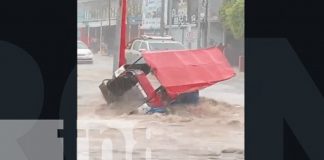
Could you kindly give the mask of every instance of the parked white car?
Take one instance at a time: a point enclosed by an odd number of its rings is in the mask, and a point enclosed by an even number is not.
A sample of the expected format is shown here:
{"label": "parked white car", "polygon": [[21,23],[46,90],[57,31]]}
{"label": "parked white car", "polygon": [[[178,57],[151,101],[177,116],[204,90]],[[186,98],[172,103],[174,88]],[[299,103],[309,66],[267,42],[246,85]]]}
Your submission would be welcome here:
{"label": "parked white car", "polygon": [[[126,56],[126,63],[128,64],[132,64],[142,56],[142,52],[147,51],[157,51],[176,50],[182,50],[187,49],[180,42],[176,41],[171,37],[167,37],[149,36],[142,36],[141,38],[137,39],[134,40],[129,43],[125,52]],[[142,59],[135,64],[143,64],[145,63],[143,59]]]}
{"label": "parked white car", "polygon": [[85,45],[82,41],[78,41],[77,44],[77,57],[78,63],[93,63],[93,55],[92,51],[88,48],[86,44]]}

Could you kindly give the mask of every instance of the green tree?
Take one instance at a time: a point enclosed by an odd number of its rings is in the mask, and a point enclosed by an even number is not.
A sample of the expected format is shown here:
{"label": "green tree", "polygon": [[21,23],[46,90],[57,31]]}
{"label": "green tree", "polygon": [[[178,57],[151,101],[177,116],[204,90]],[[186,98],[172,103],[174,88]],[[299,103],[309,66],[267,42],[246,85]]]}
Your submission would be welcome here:
{"label": "green tree", "polygon": [[230,31],[236,39],[242,39],[244,36],[244,0],[224,0],[223,6],[221,7],[220,12],[220,17],[222,22],[226,29]]}

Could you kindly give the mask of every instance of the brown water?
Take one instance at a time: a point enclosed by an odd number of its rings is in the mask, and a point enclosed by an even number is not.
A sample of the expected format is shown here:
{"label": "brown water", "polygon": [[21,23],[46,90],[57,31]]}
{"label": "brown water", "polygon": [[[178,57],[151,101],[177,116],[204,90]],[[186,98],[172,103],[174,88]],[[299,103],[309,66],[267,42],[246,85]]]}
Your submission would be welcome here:
{"label": "brown water", "polygon": [[[136,142],[132,155],[134,159],[145,159],[147,152],[147,148],[150,148],[151,159],[191,159],[193,160],[208,159],[231,160],[244,159],[244,109],[241,107],[236,107],[226,103],[204,98],[203,97],[197,106],[186,105],[169,108],[170,114],[166,115],[157,114],[149,115],[144,115],[136,114],[130,115],[122,113],[123,111],[122,107],[118,108],[112,108],[105,105],[94,107],[88,110],[79,109],[79,120],[110,120],[122,122],[137,122],[133,130],[134,138]],[[91,143],[96,149],[85,150],[78,152],[81,156],[83,152],[90,152],[91,159],[99,159],[102,155],[100,149],[102,139],[106,137],[114,137],[113,159],[123,159],[126,153],[125,146],[125,140],[121,138],[118,131],[110,130],[99,137],[94,137],[90,138]],[[150,130],[151,138],[149,141],[146,137],[148,128]],[[83,126],[79,128],[86,128],[91,126]],[[105,129],[105,125],[98,128]]]}
{"label": "brown water", "polygon": [[[128,115],[128,111],[135,109],[131,106],[124,102],[132,102],[126,99],[121,103],[107,106],[102,96],[98,87],[102,80],[111,77],[112,69],[106,66],[111,66],[112,62],[110,57],[95,57],[94,65],[82,65],[78,66],[78,147],[77,155],[79,160],[103,160],[101,157],[106,154],[110,155],[112,160],[120,160],[124,159],[128,152],[125,146],[132,146],[124,144],[129,141],[123,136],[119,130],[114,128],[122,127],[129,123],[135,123],[131,131],[133,138],[136,142],[132,151],[132,159],[137,160],[169,160],[240,160],[244,159],[244,107],[237,107],[230,104],[238,104],[231,100],[231,96],[229,88],[241,82],[233,83],[229,81],[224,85],[218,84],[219,87],[210,87],[210,97],[216,97],[213,99],[202,98],[197,106],[186,105],[169,108],[170,114],[166,115],[155,114],[153,115],[146,115],[136,114]],[[103,145],[103,141],[108,138],[111,142],[112,148]],[[228,103],[217,101],[217,97],[220,97]],[[220,94],[227,93],[220,96],[215,96],[214,93]],[[239,95],[235,93],[232,95]]]}

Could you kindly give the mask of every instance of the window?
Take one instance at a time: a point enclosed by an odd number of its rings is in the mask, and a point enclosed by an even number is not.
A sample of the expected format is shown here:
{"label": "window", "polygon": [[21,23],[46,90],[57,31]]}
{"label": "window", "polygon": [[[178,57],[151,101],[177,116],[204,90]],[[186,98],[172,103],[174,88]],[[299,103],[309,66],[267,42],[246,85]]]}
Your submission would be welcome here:
{"label": "window", "polygon": [[88,47],[84,44],[80,42],[79,41],[77,45],[78,49],[88,49]]}
{"label": "window", "polygon": [[132,48],[133,50],[137,50],[138,52],[141,42],[142,41],[135,41]]}
{"label": "window", "polygon": [[142,42],[141,45],[140,49],[144,49],[147,50],[148,46],[147,48],[147,43],[146,42]]}
{"label": "window", "polygon": [[176,43],[150,43],[149,46],[150,46],[150,50],[154,51],[167,50],[182,50],[186,49],[180,44]]}

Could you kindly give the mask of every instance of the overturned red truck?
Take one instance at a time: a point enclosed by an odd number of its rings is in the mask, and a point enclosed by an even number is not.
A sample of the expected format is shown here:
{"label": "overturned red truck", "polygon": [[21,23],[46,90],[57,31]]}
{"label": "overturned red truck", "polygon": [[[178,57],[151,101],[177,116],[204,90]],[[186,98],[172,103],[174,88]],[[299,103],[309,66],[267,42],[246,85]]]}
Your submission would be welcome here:
{"label": "overturned red truck", "polygon": [[[100,86],[100,89],[107,103],[110,104],[120,100],[125,93],[133,88],[137,88],[137,90],[144,98],[140,104],[140,105],[146,103],[152,110],[159,111],[165,111],[166,107],[176,101],[182,95],[188,93],[193,93],[222,81],[232,78],[235,74],[233,69],[220,49],[216,48],[191,50],[147,52],[143,53],[141,58],[143,58],[146,63],[146,67],[136,65],[136,61],[133,65],[124,65],[116,71],[113,79],[104,80]],[[159,87],[154,87],[147,75],[151,72],[159,82]]]}

